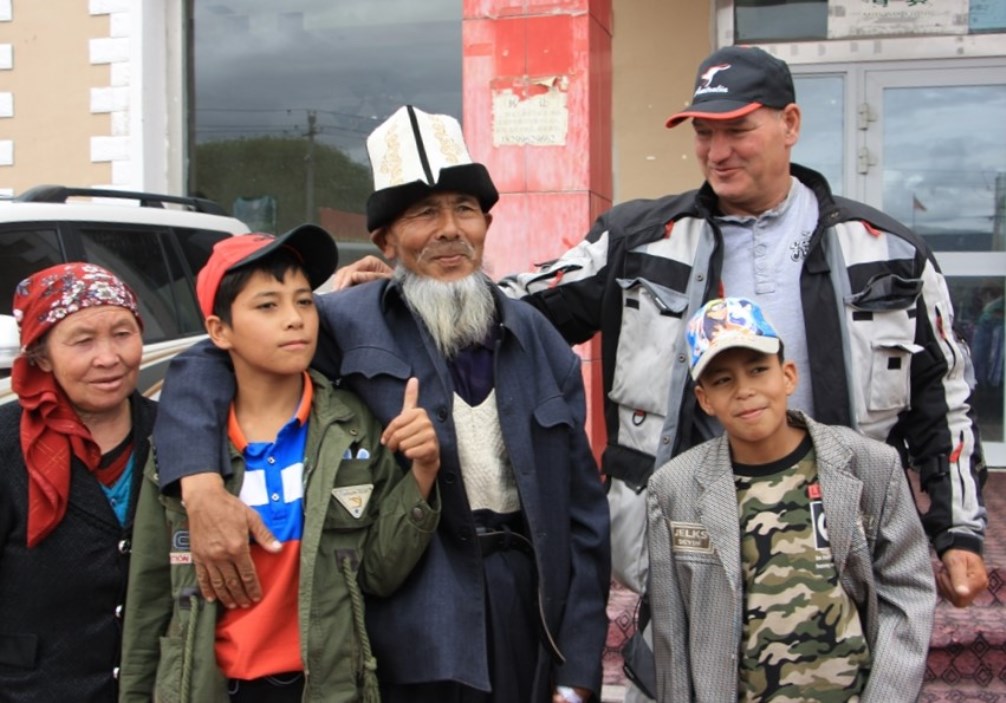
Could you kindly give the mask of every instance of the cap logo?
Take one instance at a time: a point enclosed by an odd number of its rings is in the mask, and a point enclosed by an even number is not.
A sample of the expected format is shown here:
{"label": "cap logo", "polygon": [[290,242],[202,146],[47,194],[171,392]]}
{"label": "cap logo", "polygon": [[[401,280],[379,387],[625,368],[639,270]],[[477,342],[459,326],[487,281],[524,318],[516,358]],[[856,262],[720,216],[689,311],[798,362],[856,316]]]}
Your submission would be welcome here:
{"label": "cap logo", "polygon": [[726,86],[720,85],[714,86],[710,85],[717,73],[724,70],[731,68],[731,64],[721,64],[712,66],[705,71],[700,77],[700,82],[694,93],[695,96],[708,93],[726,93],[730,91]]}

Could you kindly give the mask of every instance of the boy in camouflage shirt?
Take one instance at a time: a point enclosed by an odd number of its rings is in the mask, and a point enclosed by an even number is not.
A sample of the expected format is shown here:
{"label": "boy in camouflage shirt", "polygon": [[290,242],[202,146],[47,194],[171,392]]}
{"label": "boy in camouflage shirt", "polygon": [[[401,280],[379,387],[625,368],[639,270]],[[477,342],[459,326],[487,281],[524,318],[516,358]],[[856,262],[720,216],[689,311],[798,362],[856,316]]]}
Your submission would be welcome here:
{"label": "boy in camouflage shirt", "polygon": [[821,425],[786,406],[797,381],[796,365],[783,359],[782,342],[757,305],[743,298],[710,301],[691,319],[687,333],[698,405],[721,423],[726,433],[672,459],[654,474],[647,487],[651,602],[658,700],[677,703],[687,701],[871,701],[886,703],[916,700],[921,685],[933,619],[935,592],[926,539],[895,449],[843,427]]}

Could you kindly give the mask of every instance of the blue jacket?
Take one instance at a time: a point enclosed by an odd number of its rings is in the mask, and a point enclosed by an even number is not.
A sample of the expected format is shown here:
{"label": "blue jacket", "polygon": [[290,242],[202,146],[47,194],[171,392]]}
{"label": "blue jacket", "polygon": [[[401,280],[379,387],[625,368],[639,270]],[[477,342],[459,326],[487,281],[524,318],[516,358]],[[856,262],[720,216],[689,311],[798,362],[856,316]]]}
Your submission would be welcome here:
{"label": "blue jacket", "polygon": [[[483,690],[489,687],[484,577],[473,521],[461,477],[452,418],[453,386],[447,365],[422,326],[418,325],[393,284],[385,281],[318,298],[322,322],[330,334],[316,360],[318,367],[358,394],[383,425],[400,414],[406,381],[413,375],[420,380],[419,402],[436,426],[441,449],[441,467],[438,479],[441,501],[441,523],[423,559],[399,590],[389,598],[367,601],[368,627],[382,682],[407,683],[455,680]],[[538,672],[557,685],[582,686],[600,692],[603,650],[607,629],[606,603],[610,576],[609,519],[604,493],[584,429],[585,400],[579,359],[549,322],[530,306],[507,299],[496,292],[500,337],[495,353],[495,390],[503,437],[514,471],[528,534],[534,546],[539,578],[539,606],[563,660],[548,657],[542,647]],[[162,420],[155,432],[163,487],[184,476],[222,465],[219,439],[209,434],[200,442],[200,428],[218,424],[232,394],[232,381],[224,383],[223,357],[204,345],[175,359],[168,374],[183,377],[165,385],[160,411]]]}

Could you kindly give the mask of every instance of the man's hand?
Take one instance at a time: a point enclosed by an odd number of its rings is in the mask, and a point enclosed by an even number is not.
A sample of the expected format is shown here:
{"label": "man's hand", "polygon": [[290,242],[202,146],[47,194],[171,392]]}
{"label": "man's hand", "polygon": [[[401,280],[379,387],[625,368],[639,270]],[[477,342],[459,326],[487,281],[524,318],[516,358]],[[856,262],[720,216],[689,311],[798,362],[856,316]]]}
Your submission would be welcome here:
{"label": "man's hand", "polygon": [[257,512],[243,503],[224,488],[222,477],[215,473],[204,473],[184,477],[180,480],[182,497],[189,520],[190,548],[200,588],[204,597],[211,602],[218,598],[226,608],[248,607],[262,599],[261,588],[250,556],[248,534],[252,536],[259,545],[271,552],[279,552],[282,546],[265,526]]}
{"label": "man's hand", "polygon": [[381,443],[394,452],[400,452],[412,461],[412,470],[424,498],[428,498],[440,466],[440,456],[438,439],[434,428],[425,409],[418,406],[419,382],[417,378],[410,378],[407,383],[401,413],[388,424],[381,436]]}
{"label": "man's hand", "polygon": [[376,256],[368,255],[353,263],[338,269],[332,280],[332,290],[342,290],[362,283],[389,278],[391,277],[392,270],[386,263]]}
{"label": "man's hand", "polygon": [[559,686],[554,690],[552,698],[552,703],[586,703],[592,699],[592,694],[590,690],[584,688]]}
{"label": "man's hand", "polygon": [[937,575],[937,584],[940,594],[955,606],[961,608],[968,606],[987,587],[988,578],[985,564],[981,556],[973,552],[961,549],[948,549],[941,557],[942,567]]}

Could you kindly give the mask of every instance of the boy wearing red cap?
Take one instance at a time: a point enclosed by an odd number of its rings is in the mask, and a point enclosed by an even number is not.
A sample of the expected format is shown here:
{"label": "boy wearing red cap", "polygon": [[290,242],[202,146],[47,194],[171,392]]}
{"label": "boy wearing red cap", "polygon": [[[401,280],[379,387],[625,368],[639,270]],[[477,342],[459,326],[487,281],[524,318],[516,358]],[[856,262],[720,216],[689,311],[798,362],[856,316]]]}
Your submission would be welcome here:
{"label": "boy wearing red cap", "polygon": [[[376,666],[364,627],[362,589],[379,596],[389,594],[406,578],[428,543],[440,516],[430,495],[439,467],[439,445],[429,417],[417,404],[419,389],[415,379],[407,386],[401,413],[384,431],[355,394],[334,388],[324,377],[307,371],[317,344],[319,320],[312,293],[336,269],[336,244],[323,229],[305,224],[279,237],[255,233],[219,241],[197,279],[197,295],[211,341],[230,355],[237,384],[227,428],[219,428],[229,438],[232,475],[224,479],[227,489],[256,511],[281,544],[253,545],[252,554],[264,591],[263,599],[250,608],[226,610],[201,597],[189,547],[189,528],[184,504],[176,498],[159,495],[156,460],[148,462],[137,513],[124,640],[121,701],[148,701],[153,697],[206,702],[377,701]],[[399,450],[412,460],[411,472],[405,476],[392,455]]]}
{"label": "boy wearing red cap", "polygon": [[674,458],[654,473],[647,490],[650,584],[657,699],[661,702],[811,700],[833,703],[915,701],[922,683],[936,597],[925,536],[895,449],[848,429],[819,424],[800,412],[787,410],[788,398],[797,386],[797,366],[782,355],[782,341],[757,304],[741,297],[708,301],[691,319],[686,332],[698,405],[722,424],[725,433]]}

